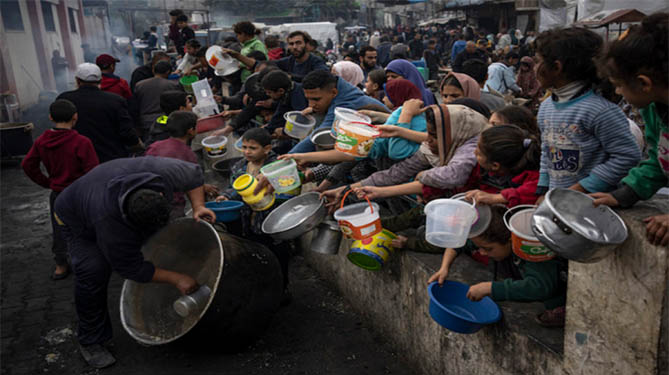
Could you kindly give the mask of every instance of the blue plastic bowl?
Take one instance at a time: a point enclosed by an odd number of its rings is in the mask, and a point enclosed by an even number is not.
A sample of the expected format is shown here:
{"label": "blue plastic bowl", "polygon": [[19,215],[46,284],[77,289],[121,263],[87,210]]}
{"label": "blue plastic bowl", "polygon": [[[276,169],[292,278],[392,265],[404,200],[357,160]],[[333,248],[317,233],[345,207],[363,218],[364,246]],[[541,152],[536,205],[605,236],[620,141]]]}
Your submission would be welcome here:
{"label": "blue plastic bowl", "polygon": [[244,203],[237,201],[224,201],[218,202],[212,201],[214,202],[206,202],[205,206],[213,211],[216,215],[216,222],[231,222],[240,219],[240,210]]}
{"label": "blue plastic bowl", "polygon": [[484,297],[480,302],[473,302],[466,297],[469,286],[465,284],[458,282],[446,280],[441,287],[436,281],[428,285],[428,293],[430,297],[429,311],[431,316],[437,323],[450,330],[458,333],[469,334],[474,333],[481,329],[484,325],[495,323],[501,318],[501,311],[495,302],[490,297]]}

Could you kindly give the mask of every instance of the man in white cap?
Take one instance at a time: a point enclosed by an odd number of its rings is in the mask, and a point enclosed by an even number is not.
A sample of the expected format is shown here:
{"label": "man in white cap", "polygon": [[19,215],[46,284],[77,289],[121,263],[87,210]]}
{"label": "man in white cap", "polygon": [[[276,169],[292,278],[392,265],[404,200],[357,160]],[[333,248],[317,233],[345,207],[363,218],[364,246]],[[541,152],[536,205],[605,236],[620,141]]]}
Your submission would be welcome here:
{"label": "man in white cap", "polygon": [[136,151],[144,147],[133,129],[133,122],[128,112],[126,100],[121,96],[100,90],[99,86],[102,79],[102,74],[100,69],[96,64],[84,63],[78,66],[75,75],[77,89],[60,94],[57,99],[66,99],[74,103],[78,111],[77,131],[91,140],[101,163],[114,159],[129,156],[129,151]]}

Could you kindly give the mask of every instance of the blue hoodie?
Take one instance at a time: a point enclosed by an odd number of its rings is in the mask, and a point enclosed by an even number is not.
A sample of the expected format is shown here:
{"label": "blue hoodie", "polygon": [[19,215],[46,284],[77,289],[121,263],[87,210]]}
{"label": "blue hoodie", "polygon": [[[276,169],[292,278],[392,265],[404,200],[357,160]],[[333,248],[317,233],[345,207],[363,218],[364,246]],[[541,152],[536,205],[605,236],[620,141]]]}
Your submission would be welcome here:
{"label": "blue hoodie", "polygon": [[[324,118],[316,130],[325,129],[330,129],[334,120],[334,109],[338,106],[355,110],[368,109],[379,111],[390,112],[384,104],[373,98],[364,94],[361,90],[342,79],[337,78],[337,94],[332,101]],[[296,145],[289,153],[302,153],[315,151],[315,148],[309,137],[307,137]]]}

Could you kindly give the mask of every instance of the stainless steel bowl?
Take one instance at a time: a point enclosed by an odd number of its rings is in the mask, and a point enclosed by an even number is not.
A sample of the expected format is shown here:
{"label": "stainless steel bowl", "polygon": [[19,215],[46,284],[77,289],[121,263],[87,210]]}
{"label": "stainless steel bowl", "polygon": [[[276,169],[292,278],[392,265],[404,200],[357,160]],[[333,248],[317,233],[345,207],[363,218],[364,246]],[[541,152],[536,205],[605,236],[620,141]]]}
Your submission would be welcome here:
{"label": "stainless steel bowl", "polygon": [[541,242],[556,253],[564,258],[584,263],[593,263],[602,259],[623,243],[627,239],[628,231],[624,222],[612,209],[606,206],[594,207],[592,198],[583,193],[568,189],[556,188],[547,193],[544,200],[538,207],[532,217],[531,225],[532,231]]}
{"label": "stainless steel bowl", "polygon": [[333,149],[335,144],[336,139],[332,137],[330,129],[323,129],[315,132],[311,137],[311,141],[316,147],[317,151],[321,151]]}
{"label": "stainless steel bowl", "polygon": [[296,238],[314,228],[320,224],[327,214],[327,210],[323,201],[319,198],[319,194],[315,192],[311,192],[293,198],[284,203],[269,214],[262,224],[262,231],[277,240],[290,240]]}

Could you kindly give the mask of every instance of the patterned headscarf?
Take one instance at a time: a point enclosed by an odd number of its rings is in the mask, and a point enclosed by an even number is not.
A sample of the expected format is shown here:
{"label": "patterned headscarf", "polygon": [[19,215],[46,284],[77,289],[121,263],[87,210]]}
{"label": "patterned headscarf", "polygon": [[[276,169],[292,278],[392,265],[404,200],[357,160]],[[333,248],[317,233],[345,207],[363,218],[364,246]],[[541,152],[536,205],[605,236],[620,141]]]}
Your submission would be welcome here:
{"label": "patterned headscarf", "polygon": [[433,167],[437,167],[447,165],[450,161],[458,148],[473,137],[478,135],[490,126],[486,118],[479,113],[463,105],[450,105],[440,104],[438,105],[431,105],[428,110],[432,110],[434,113],[436,133],[437,133],[438,155],[432,154],[429,145],[425,142],[421,145],[420,149]]}

